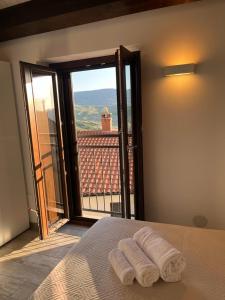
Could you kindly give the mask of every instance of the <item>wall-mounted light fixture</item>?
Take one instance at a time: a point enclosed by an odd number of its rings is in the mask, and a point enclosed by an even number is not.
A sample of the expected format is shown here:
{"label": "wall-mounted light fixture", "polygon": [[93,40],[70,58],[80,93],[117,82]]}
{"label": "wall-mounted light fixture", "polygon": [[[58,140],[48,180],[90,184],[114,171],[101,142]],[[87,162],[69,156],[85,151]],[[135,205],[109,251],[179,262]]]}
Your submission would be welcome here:
{"label": "wall-mounted light fixture", "polygon": [[181,64],[183,65],[178,65],[168,66],[163,68],[163,72],[164,76],[170,76],[183,75],[187,75],[194,74],[196,70],[196,64]]}

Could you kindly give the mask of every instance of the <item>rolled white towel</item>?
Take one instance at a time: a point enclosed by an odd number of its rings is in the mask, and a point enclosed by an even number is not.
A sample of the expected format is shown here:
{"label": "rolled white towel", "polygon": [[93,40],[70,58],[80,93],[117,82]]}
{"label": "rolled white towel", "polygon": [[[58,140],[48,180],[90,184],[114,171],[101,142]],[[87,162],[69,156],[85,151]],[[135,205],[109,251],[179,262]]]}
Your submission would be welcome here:
{"label": "rolled white towel", "polygon": [[123,253],[118,249],[114,249],[109,252],[108,258],[115,272],[123,285],[132,285],[135,277],[135,272],[133,268],[129,263]]}
{"label": "rolled white towel", "polygon": [[181,252],[175,248],[168,242],[157,234],[154,230],[149,227],[144,227],[134,234],[134,238],[139,246],[141,247],[148,257],[152,259],[152,260],[158,267],[160,271],[160,275],[163,280],[167,282],[175,282],[180,280],[182,271],[185,269],[185,260]]}
{"label": "rolled white towel", "polygon": [[135,271],[135,276],[140,285],[144,287],[148,287],[152,286],[152,284],[158,280],[159,276],[159,272],[158,268],[144,253],[137,244],[132,238],[128,238],[126,239],[120,240],[118,245],[119,249],[123,252]]}

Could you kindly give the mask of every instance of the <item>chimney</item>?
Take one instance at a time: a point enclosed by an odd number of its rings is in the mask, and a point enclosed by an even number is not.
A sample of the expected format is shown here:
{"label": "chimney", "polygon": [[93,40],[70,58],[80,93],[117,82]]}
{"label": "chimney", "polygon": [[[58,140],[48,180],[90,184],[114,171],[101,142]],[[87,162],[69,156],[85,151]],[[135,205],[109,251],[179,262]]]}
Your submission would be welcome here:
{"label": "chimney", "polygon": [[104,107],[103,111],[101,115],[101,119],[102,131],[111,131],[112,129],[112,117],[110,112],[109,111],[108,107]]}

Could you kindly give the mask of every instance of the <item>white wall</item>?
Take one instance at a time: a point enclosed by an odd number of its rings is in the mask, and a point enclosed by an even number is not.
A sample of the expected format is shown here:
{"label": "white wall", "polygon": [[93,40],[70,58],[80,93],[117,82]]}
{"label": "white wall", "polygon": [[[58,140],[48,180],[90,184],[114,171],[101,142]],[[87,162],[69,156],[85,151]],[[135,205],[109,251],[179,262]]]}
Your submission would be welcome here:
{"label": "white wall", "polygon": [[[119,45],[134,46],[140,49],[142,54],[143,129],[144,149],[144,166],[146,219],[162,222],[191,225],[193,217],[197,215],[205,216],[208,220],[208,227],[217,228],[225,228],[225,78],[225,40],[224,36],[225,20],[225,0],[205,0],[195,3],[146,12],[62,30],[7,42],[0,44],[0,58],[12,61],[16,88],[18,110],[24,155],[28,158],[28,146],[19,68],[19,60],[35,63],[51,58],[115,48]],[[172,78],[162,78],[161,73],[161,67],[167,65],[192,62],[198,63],[198,71],[196,75]],[[25,166],[28,189],[29,204],[34,205],[32,179],[30,167],[30,161],[25,159]]]}
{"label": "white wall", "polygon": [[25,230],[29,227],[29,223],[25,185],[25,180],[24,176],[22,159],[18,127],[13,84],[13,79],[9,62],[0,62],[0,246],[13,238]]}

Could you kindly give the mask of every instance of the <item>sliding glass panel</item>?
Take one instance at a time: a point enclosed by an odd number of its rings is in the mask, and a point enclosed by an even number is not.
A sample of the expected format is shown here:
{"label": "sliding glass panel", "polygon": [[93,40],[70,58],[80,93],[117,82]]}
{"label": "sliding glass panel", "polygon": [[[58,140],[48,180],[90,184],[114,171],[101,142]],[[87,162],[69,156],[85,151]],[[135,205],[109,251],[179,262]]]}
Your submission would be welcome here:
{"label": "sliding glass panel", "polygon": [[135,175],[134,168],[134,150],[135,148],[133,140],[133,130],[132,109],[132,97],[131,92],[132,94],[131,85],[131,68],[129,64],[128,63],[125,67],[126,88],[126,103],[127,119],[128,139],[128,145],[127,149],[128,153],[129,181],[130,204],[131,213],[131,217],[135,217],[135,207],[134,202],[135,204],[134,194],[135,186],[134,173]]}
{"label": "sliding glass panel", "polygon": [[116,51],[117,69],[117,79],[119,104],[119,108],[120,140],[121,147],[122,183],[122,203],[124,203],[124,218],[130,218],[135,215],[134,208],[134,172],[133,167],[134,163],[133,148],[133,131],[132,127],[133,119],[132,121],[131,81],[131,77],[130,62],[132,58],[132,53],[124,47],[120,45],[120,48]]}
{"label": "sliding glass panel", "polygon": [[49,75],[37,72],[32,72],[32,83],[34,104],[37,130],[42,172],[45,191],[46,207],[49,225],[50,225],[57,221],[64,213],[61,180],[60,171],[59,150],[59,146],[57,132],[56,116],[54,99],[53,80],[51,75]]}

